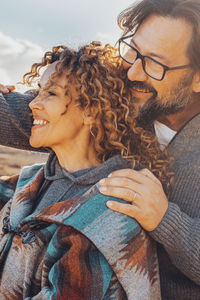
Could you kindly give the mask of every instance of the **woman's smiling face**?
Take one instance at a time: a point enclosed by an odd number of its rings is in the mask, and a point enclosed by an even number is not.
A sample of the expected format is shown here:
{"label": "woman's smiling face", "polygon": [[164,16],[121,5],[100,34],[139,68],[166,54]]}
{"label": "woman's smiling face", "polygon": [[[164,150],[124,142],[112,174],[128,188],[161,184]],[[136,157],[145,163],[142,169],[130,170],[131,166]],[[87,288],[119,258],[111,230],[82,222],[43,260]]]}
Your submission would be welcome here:
{"label": "woman's smiling face", "polygon": [[[75,100],[79,97],[72,83],[68,88],[67,85],[67,80],[64,74],[63,74],[58,77],[53,79],[53,83],[50,85],[46,85],[49,79],[54,72],[56,63],[54,63],[48,67],[41,78],[39,86],[39,94],[29,105],[33,115],[33,126],[31,131],[30,144],[34,147],[49,147],[53,149],[56,147],[64,147],[77,139],[80,131],[83,126],[83,111],[77,104]],[[69,89],[69,93],[65,92]]]}

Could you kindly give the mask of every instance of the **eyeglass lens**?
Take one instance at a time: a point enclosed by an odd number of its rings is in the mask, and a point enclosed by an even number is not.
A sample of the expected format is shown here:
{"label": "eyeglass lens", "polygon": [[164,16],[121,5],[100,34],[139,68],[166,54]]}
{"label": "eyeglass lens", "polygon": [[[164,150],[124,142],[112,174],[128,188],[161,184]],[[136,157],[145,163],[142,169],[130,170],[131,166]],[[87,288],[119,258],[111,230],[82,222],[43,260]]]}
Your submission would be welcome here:
{"label": "eyeglass lens", "polygon": [[[154,61],[150,58],[146,57],[143,57],[143,60],[142,65],[144,69],[144,71],[151,77],[160,80],[162,77],[164,72],[164,68],[159,64]],[[138,55],[137,51],[132,48],[128,45],[126,43],[130,44],[128,43],[132,42],[128,39],[124,42],[120,42],[120,54],[122,58],[126,61],[131,64],[134,64],[135,60],[136,60]]]}

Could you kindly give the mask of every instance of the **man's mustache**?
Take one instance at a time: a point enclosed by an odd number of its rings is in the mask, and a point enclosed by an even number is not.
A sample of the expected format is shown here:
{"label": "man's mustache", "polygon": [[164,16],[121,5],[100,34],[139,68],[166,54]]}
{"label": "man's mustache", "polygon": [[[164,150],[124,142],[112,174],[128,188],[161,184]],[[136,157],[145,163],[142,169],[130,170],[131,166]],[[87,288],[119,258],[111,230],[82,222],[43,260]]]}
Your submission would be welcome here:
{"label": "man's mustache", "polygon": [[146,83],[138,81],[130,81],[127,77],[125,84],[128,88],[132,88],[144,90],[148,90],[148,91],[153,93],[153,95],[156,95],[157,93],[155,89],[153,87]]}

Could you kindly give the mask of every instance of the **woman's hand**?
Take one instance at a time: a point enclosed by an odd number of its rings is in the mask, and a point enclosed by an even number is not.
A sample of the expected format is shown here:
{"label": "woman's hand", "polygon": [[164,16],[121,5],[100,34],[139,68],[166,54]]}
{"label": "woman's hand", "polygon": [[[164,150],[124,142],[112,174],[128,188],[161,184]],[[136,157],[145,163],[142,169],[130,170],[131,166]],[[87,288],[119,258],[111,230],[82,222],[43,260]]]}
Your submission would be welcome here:
{"label": "woman's hand", "polygon": [[125,169],[116,171],[109,175],[109,177],[101,180],[99,183],[99,189],[102,194],[115,197],[120,198],[126,201],[130,202],[130,204],[126,204],[113,201],[108,201],[107,206],[111,209],[118,212],[123,213],[127,215],[136,219],[145,230],[150,231],[154,230],[159,224],[163,218],[168,208],[168,200],[163,190],[162,185],[158,179],[147,169],[143,169],[139,171],[137,171],[130,169]]}
{"label": "woman's hand", "polygon": [[13,85],[6,85],[0,84],[0,92],[3,92],[1,93],[6,94],[15,90],[15,86]]}

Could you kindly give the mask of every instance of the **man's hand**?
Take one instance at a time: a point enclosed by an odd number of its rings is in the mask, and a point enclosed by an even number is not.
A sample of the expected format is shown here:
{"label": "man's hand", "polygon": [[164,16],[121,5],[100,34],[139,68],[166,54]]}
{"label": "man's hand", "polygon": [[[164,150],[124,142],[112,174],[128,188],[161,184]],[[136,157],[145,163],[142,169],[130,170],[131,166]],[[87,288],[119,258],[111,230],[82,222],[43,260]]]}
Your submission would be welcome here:
{"label": "man's hand", "polygon": [[1,93],[6,94],[15,90],[15,86],[13,85],[6,85],[0,84],[0,92],[3,92]]}
{"label": "man's hand", "polygon": [[137,171],[130,169],[125,169],[116,171],[109,175],[109,177],[101,180],[99,183],[99,189],[102,194],[115,197],[120,198],[129,202],[131,204],[126,204],[112,201],[108,201],[107,204],[108,207],[113,210],[127,215],[136,219],[145,230],[150,231],[154,230],[159,224],[163,218],[168,208],[168,200],[163,190],[162,185],[158,179],[147,169],[143,169],[139,171]]}

